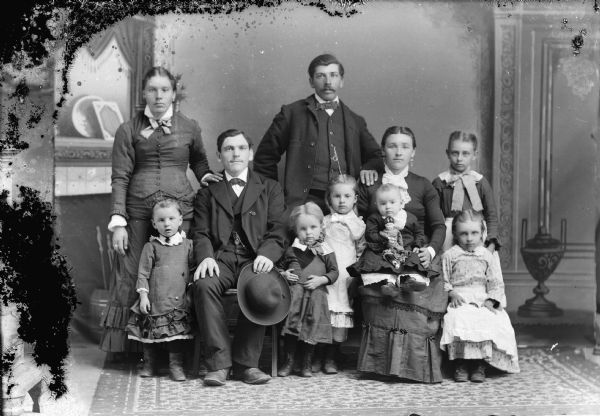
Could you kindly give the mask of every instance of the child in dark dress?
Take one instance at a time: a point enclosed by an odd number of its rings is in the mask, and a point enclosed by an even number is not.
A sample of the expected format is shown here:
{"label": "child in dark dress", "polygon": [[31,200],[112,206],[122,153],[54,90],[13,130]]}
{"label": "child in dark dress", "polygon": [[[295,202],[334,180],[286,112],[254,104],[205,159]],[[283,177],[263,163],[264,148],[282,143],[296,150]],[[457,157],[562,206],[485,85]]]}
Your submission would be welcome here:
{"label": "child in dark dress", "polygon": [[291,303],[289,313],[284,323],[282,333],[285,337],[285,361],[278,371],[278,376],[283,377],[288,376],[294,367],[294,359],[297,346],[302,346],[302,362],[300,374],[303,377],[312,377],[312,359],[315,345],[319,343],[332,344],[332,328],[326,286],[335,282],[338,277],[338,269],[335,254],[328,244],[323,242],[322,229],[324,215],[321,209],[313,201],[294,208],[290,215],[290,223],[298,236],[287,250],[282,260],[282,274],[291,285]]}
{"label": "child in dark dress", "polygon": [[417,250],[424,245],[425,239],[424,229],[415,216],[403,209],[406,203],[410,201],[410,197],[406,191],[392,184],[383,184],[377,190],[375,195],[378,212],[367,217],[365,238],[368,245],[359,260],[348,268],[351,275],[361,277],[364,285],[382,285],[382,293],[389,296],[395,296],[401,288],[413,291],[423,291],[429,284],[430,278],[438,275],[439,273],[423,267],[419,259]]}
{"label": "child in dark dress", "polygon": [[128,338],[142,342],[144,355],[144,364],[139,374],[142,378],[154,376],[158,343],[168,343],[170,377],[175,381],[186,381],[183,369],[183,340],[193,338],[190,309],[191,303],[186,295],[186,290],[190,280],[189,270],[192,263],[192,241],[185,238],[185,233],[179,231],[182,224],[181,210],[176,200],[167,199],[157,202],[153,208],[152,225],[160,233],[158,237],[151,237],[144,247],[141,255],[136,289],[140,297],[131,308],[132,312],[127,326]]}

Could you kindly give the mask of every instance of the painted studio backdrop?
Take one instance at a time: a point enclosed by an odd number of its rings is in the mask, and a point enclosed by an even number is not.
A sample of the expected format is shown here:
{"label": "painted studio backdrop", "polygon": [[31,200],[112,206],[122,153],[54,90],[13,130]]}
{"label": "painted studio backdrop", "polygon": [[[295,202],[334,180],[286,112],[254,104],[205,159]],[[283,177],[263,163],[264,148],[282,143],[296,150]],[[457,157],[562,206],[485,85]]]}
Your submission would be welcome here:
{"label": "painted studio backdrop", "polygon": [[[369,1],[351,18],[332,18],[318,9],[290,2],[274,8],[253,8],[226,16],[176,15],[131,18],[101,33],[79,52],[69,74],[70,92],[55,129],[54,170],[46,155],[51,149],[33,149],[20,155],[15,182],[33,175],[22,166],[49,164],[36,170],[43,184],[54,174],[54,185],[44,194],[55,202],[63,247],[72,264],[81,304],[76,319],[92,332],[98,331],[96,318],[111,282],[110,267],[112,252],[107,244],[112,138],[118,124],[142,108],[141,77],[152,65],[162,65],[181,78],[178,109],[200,123],[212,170],[221,170],[215,155],[217,134],[228,128],[242,129],[258,143],[281,106],[311,94],[306,66],[314,56],[328,51],[343,61],[346,72],[340,98],[365,119],[377,141],[390,125],[408,125],[416,134],[417,144],[414,171],[431,179],[448,165],[444,152],[449,133],[458,129],[475,131],[481,141],[476,169],[489,178],[496,192],[503,248],[500,253],[507,288],[508,310],[512,315],[532,294],[535,282],[522,259],[520,248],[543,227],[557,240],[561,235],[561,219],[567,220],[563,232],[566,249],[561,262],[546,283],[551,292],[545,296],[566,313],[553,319],[591,321],[595,306],[594,231],[596,224],[596,146],[591,134],[598,130],[599,81],[599,29],[591,5],[568,2],[497,7],[489,2],[413,2]],[[61,59],[58,50],[50,68],[51,100],[59,100]],[[584,27],[585,46],[574,56],[571,40]]]}

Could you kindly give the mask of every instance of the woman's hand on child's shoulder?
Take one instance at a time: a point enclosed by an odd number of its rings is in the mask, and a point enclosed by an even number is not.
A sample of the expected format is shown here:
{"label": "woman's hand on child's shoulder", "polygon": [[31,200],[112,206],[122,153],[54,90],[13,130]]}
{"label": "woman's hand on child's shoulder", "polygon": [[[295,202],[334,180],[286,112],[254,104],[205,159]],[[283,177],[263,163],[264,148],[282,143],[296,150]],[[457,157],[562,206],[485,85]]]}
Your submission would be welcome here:
{"label": "woman's hand on child's shoulder", "polygon": [[289,283],[295,283],[299,280],[298,275],[295,274],[293,269],[290,269],[286,270],[280,270],[280,275],[286,279]]}

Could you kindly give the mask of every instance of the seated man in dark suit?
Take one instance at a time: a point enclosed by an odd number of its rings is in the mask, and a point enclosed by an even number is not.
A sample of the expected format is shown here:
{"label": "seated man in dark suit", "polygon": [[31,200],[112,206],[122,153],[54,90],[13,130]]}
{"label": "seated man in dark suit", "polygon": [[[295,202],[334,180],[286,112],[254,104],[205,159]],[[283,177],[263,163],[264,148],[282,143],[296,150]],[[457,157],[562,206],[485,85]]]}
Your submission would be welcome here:
{"label": "seated man in dark suit", "polygon": [[205,385],[220,386],[225,384],[229,370],[233,365],[233,376],[249,384],[262,384],[271,380],[269,376],[257,368],[266,327],[250,322],[243,314],[239,314],[234,340],[231,346],[221,299],[222,294],[229,288],[235,288],[240,270],[247,264],[252,263],[254,272],[258,273],[271,271],[273,265],[283,254],[287,233],[284,215],[285,207],[282,189],[276,181],[264,178],[248,169],[248,162],[253,159],[252,141],[239,130],[226,130],[217,139],[217,155],[224,167],[224,180],[210,185],[199,191],[194,203],[194,216],[191,235],[194,245],[194,256],[198,266],[194,274],[194,303],[200,332],[204,342],[206,364],[209,370],[204,380]]}

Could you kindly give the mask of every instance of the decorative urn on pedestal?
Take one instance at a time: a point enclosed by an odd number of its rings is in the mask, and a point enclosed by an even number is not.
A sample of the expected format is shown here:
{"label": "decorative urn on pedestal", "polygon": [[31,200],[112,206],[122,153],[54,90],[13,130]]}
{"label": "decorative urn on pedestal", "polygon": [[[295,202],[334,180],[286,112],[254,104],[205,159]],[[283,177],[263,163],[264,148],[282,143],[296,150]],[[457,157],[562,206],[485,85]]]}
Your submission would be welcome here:
{"label": "decorative urn on pedestal", "polygon": [[524,262],[529,272],[538,283],[533,289],[534,297],[525,301],[525,304],[518,308],[518,315],[528,317],[549,317],[562,315],[563,311],[545,297],[550,291],[545,284],[545,282],[555,270],[564,255],[566,244],[566,219],[561,220],[561,240],[554,239],[544,228],[540,228],[534,238],[527,240],[527,220],[523,219],[521,236],[522,246],[520,250]]}
{"label": "decorative urn on pedestal", "polygon": [[537,207],[538,231],[533,239],[527,240],[527,219],[522,219],[521,240],[521,254],[524,262],[529,272],[538,283],[533,290],[535,296],[527,300],[518,309],[518,315],[526,317],[553,317],[562,315],[563,311],[544,297],[550,292],[545,282],[556,269],[563,257],[566,247],[566,219],[561,219],[560,240],[553,238],[550,233],[551,217],[550,219],[552,180],[552,111],[551,78],[546,75],[542,87],[544,100],[541,107],[540,128],[538,178],[538,202]]}

